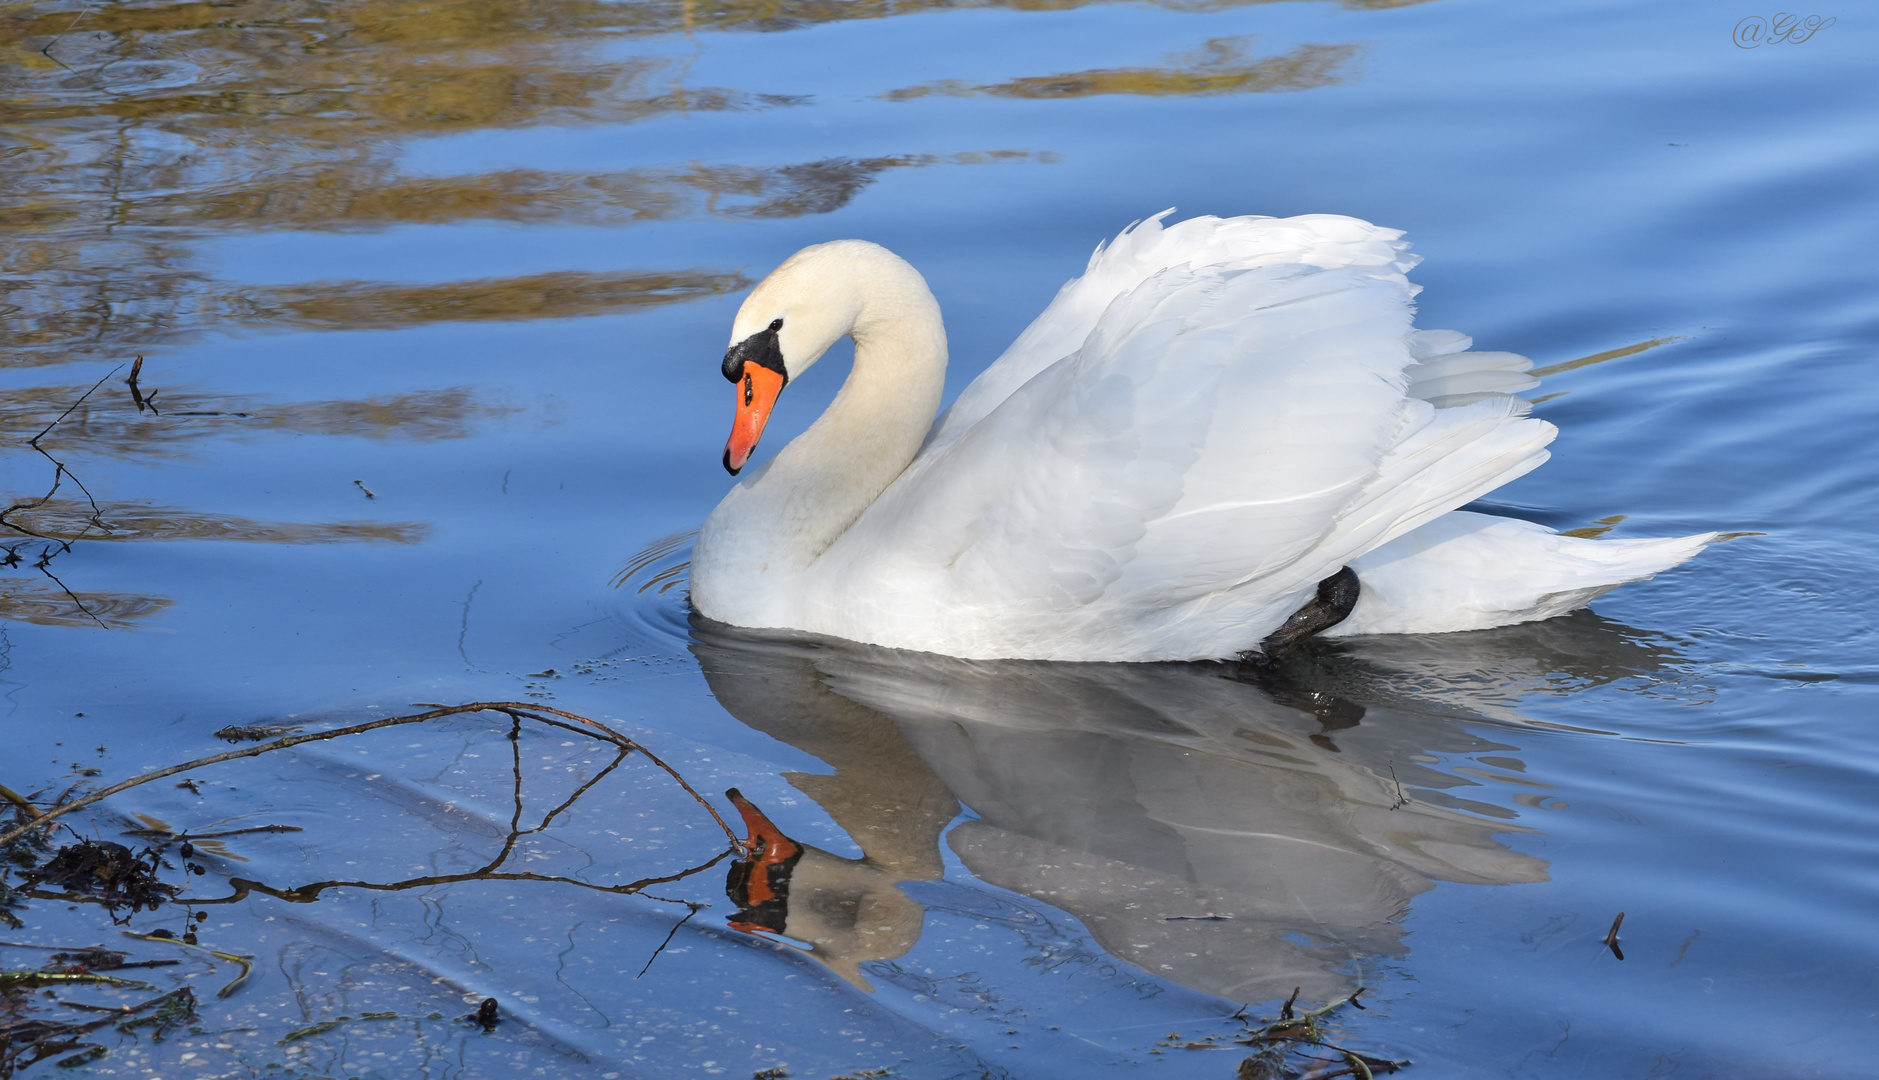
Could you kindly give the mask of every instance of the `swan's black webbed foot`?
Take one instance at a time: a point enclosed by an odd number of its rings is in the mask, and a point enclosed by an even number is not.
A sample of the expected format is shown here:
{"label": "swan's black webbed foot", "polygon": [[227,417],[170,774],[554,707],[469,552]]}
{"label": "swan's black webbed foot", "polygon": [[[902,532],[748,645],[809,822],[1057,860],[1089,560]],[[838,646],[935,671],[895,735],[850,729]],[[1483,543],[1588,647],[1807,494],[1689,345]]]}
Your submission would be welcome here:
{"label": "swan's black webbed foot", "polygon": [[1264,639],[1259,650],[1249,650],[1240,654],[1242,662],[1257,665],[1271,664],[1279,653],[1342,622],[1354,609],[1360,594],[1360,585],[1356,573],[1347,566],[1318,583],[1315,598],[1293,614],[1276,630]]}

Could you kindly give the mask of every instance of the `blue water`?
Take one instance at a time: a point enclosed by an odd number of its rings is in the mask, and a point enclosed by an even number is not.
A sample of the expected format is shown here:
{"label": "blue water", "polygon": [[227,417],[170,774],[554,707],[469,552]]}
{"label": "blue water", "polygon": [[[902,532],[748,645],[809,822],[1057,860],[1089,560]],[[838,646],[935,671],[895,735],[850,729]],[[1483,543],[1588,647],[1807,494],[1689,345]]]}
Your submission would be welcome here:
{"label": "blue water", "polygon": [[[1872,27],[1848,6],[1809,39],[1737,46],[1742,10],[1692,3],[871,4],[358,3],[13,7],[0,16],[3,478],[15,522],[18,564],[0,570],[1,784],[40,799],[231,748],[212,734],[227,724],[337,725],[417,711],[410,703],[529,699],[608,722],[659,754],[738,825],[720,791],[735,785],[801,845],[798,904],[781,938],[731,928],[724,863],[629,893],[722,853],[724,832],[663,773],[631,757],[542,823],[614,754],[573,734],[486,715],[363,735],[190,772],[200,794],[159,780],[66,819],[79,834],[140,844],[126,828],[302,827],[203,843],[183,900],[114,927],[98,906],[32,899],[0,952],[6,971],[39,967],[45,945],[98,945],[187,962],[138,977],[198,989],[198,1033],[90,1035],[109,1051],[79,1075],[412,1077],[789,1075],[1231,1077],[1249,1048],[1183,1050],[1300,1003],[1365,994],[1330,1020],[1335,1041],[1432,1077],[1862,1076],[1879,1044],[1879,734],[1874,733],[1873,431],[1879,102]],[[741,291],[801,245],[849,235],[885,243],[923,271],[946,312],[955,395],[1118,228],[1172,205],[1182,214],[1343,212],[1405,230],[1424,262],[1419,320],[1552,365],[1656,343],[1548,376],[1536,412],[1562,429],[1550,464],[1492,495],[1490,509],[1616,537],[1751,532],[1570,618],[1513,630],[1328,645],[1263,687],[1209,666],[970,664],[694,625],[683,604],[682,543],[612,587],[635,552],[696,527],[730,484],[718,461],[732,403],[716,367]],[[815,419],[843,377],[835,361],[791,387],[764,443],[774,449]],[[229,961],[117,933],[194,926],[202,946],[256,957],[254,975],[224,999]],[[504,866],[568,880],[418,880],[477,873],[518,833]],[[282,890],[341,880],[305,903],[231,888],[231,878]],[[457,1019],[489,995],[505,1010],[493,1033]],[[135,355],[158,410],[141,412],[123,382]],[[116,1005],[140,995],[94,987],[60,997]],[[1600,943],[1620,910],[1622,961]]]}

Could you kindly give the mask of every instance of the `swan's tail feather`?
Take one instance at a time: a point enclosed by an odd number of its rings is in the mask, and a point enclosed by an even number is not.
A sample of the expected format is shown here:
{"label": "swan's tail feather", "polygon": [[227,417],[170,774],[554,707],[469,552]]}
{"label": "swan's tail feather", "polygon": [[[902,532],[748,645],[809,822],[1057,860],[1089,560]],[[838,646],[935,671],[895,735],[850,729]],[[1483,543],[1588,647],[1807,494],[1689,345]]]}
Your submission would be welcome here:
{"label": "swan's tail feather", "polygon": [[1457,407],[1499,395],[1516,395],[1539,385],[1539,379],[1529,374],[1533,362],[1525,356],[1508,352],[1468,351],[1473,339],[1453,330],[1424,330],[1410,333],[1408,343],[1414,362],[1405,369],[1408,396],[1425,400],[1439,408]]}
{"label": "swan's tail feather", "polygon": [[1599,540],[1566,536],[1530,522],[1459,511],[1445,515],[1353,562],[1363,590],[1351,617],[1325,633],[1328,637],[1386,633],[1435,633],[1481,629],[1554,617],[1577,609],[1619,585],[1643,580],[1688,560],[1717,538],[1715,532],[1675,538]]}
{"label": "swan's tail feather", "polygon": [[1341,565],[1535,469],[1546,461],[1557,430],[1552,424],[1526,416],[1527,402],[1511,395],[1496,395],[1466,406],[1444,409],[1425,408],[1419,427],[1392,449],[1360,496],[1347,509],[1318,552],[1327,566]]}

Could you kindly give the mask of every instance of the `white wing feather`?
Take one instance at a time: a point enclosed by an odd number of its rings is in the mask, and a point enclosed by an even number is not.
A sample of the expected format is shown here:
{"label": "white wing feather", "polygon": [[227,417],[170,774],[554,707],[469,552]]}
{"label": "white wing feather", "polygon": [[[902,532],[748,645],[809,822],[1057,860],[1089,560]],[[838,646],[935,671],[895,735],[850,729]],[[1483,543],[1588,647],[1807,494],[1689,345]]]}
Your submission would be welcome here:
{"label": "white wing feather", "polygon": [[1397,240],[1403,233],[1339,215],[1304,215],[1286,219],[1252,216],[1225,219],[1205,215],[1164,227],[1162,221],[1174,212],[1171,208],[1126,229],[1112,241],[1097,246],[1082,277],[1067,282],[1047,307],[997,360],[969,386],[935,424],[928,446],[943,446],[974,425],[1014,391],[1048,366],[1080,349],[1110,304],[1158,273],[1178,267],[1247,269],[1292,262],[1329,269],[1355,265],[1390,265],[1405,273],[1422,261]]}

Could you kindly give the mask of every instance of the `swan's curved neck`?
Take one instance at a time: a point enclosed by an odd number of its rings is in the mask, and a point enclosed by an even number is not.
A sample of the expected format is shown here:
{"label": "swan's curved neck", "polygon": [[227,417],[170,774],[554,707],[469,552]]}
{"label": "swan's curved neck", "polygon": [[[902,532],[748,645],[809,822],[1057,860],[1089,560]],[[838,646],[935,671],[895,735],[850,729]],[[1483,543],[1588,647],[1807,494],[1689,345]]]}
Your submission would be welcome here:
{"label": "swan's curved neck", "polygon": [[914,459],[935,416],[942,392],[948,355],[939,307],[923,280],[911,267],[890,256],[894,264],[859,267],[849,284],[856,314],[851,325],[832,327],[836,332],[823,347],[845,334],[856,342],[851,373],[824,415],[725,500],[706,527],[708,532],[723,530],[714,546],[729,548],[718,553],[772,573],[805,568],[837,540]]}
{"label": "swan's curved neck", "polygon": [[854,366],[842,389],[822,416],[779,454],[758,484],[788,496],[797,530],[790,546],[812,560],[838,538],[913,460],[937,411],[943,386],[946,357],[944,336],[936,312],[929,325],[882,327],[865,332],[856,328]]}

